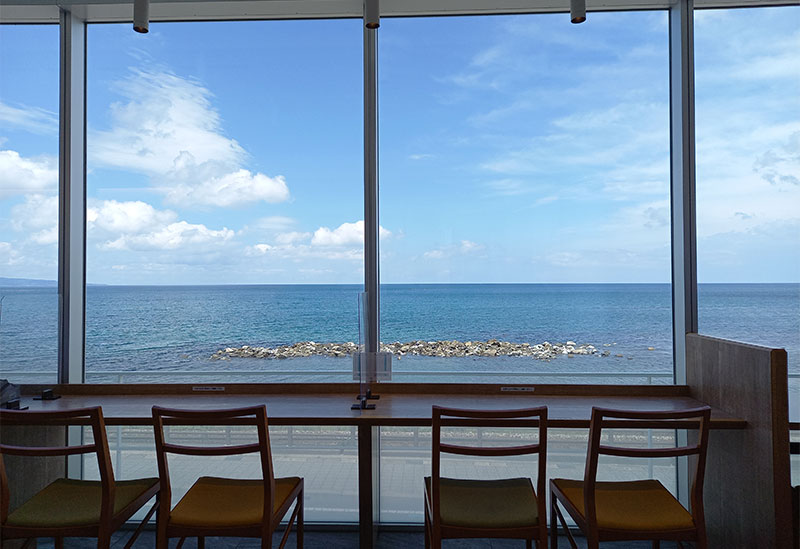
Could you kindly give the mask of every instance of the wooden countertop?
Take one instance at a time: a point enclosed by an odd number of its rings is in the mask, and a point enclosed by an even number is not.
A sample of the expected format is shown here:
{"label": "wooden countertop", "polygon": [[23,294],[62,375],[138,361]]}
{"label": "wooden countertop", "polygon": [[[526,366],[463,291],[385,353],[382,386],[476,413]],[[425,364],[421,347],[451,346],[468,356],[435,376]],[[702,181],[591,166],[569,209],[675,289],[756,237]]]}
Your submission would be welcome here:
{"label": "wooden countertop", "polygon": [[[32,395],[39,394],[40,386],[24,386],[22,404],[32,410],[60,410],[102,405],[107,425],[151,425],[151,406],[156,405],[166,407],[196,409],[230,408],[266,404],[270,423],[277,425],[358,425],[381,426],[425,426],[431,423],[431,406],[436,405],[459,408],[494,409],[507,409],[548,406],[549,426],[565,428],[588,428],[592,406],[637,410],[671,410],[700,407],[703,403],[691,397],[687,386],[591,385],[525,385],[413,384],[387,383],[373,386],[373,391],[381,395],[374,410],[350,410],[358,390],[358,384],[293,384],[111,385],[67,385],[54,387],[55,393],[63,397],[53,401],[32,400]],[[739,429],[746,427],[746,422],[718,409],[713,409],[711,427],[717,429]]]}

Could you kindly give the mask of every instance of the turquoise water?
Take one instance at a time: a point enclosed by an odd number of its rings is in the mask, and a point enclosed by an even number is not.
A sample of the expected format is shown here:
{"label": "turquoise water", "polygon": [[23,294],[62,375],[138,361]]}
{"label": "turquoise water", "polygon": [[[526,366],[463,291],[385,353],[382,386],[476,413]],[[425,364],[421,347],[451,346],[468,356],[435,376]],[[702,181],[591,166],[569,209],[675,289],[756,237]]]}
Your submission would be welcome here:
{"label": "turquoise water", "polygon": [[[455,380],[452,375],[478,382],[480,373],[495,372],[504,377],[512,373],[641,372],[667,375],[672,372],[671,293],[669,284],[439,284],[435,285],[383,285],[381,292],[381,341],[440,340],[500,340],[535,343],[572,341],[591,344],[611,355],[537,361],[527,357],[461,358],[404,357],[392,365],[395,372],[444,372],[432,381]],[[210,361],[210,355],[221,347],[246,345],[273,346],[301,341],[338,342],[358,340],[357,303],[360,285],[250,285],[244,286],[93,286],[87,287],[87,375],[89,380],[104,381],[95,372],[178,371],[280,371],[280,375],[240,378],[244,381],[311,380],[315,376],[291,374],[295,371],[349,371],[352,365],[348,359],[315,357],[280,360],[241,359],[228,361]],[[772,346],[785,346],[789,352],[790,371],[800,372],[800,284],[702,284],[699,289],[699,316],[701,333]],[[0,328],[0,371],[55,373],[57,358],[57,292],[54,287],[36,288],[0,288],[0,295],[5,295]],[[569,378],[545,380],[568,382]]]}

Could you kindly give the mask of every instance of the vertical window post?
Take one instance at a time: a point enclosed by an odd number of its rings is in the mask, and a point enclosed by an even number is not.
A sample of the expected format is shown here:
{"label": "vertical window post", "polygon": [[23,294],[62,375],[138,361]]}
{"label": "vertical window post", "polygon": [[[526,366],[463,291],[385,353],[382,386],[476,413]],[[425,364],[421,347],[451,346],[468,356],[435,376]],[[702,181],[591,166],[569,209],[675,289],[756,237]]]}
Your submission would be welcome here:
{"label": "vertical window post", "polygon": [[[379,286],[379,218],[378,195],[378,121],[377,74],[378,70],[377,49],[377,26],[371,18],[378,17],[377,2],[366,0],[364,7],[363,54],[364,104],[364,261],[366,304],[366,328],[365,347],[368,371],[375,372],[375,360],[380,349]],[[371,477],[372,492],[359,494],[360,514],[360,547],[364,549],[374,547],[377,529],[372,526],[379,521],[380,467],[379,451],[380,445],[380,427],[362,426],[360,430],[360,474]],[[366,484],[360,482],[360,489]]]}
{"label": "vertical window post", "polygon": [[85,320],[86,181],[86,158],[85,149],[86,127],[86,23],[73,14],[62,9],[60,15],[59,165],[59,267],[58,286],[59,308],[59,383],[80,383],[84,382]]}
{"label": "vertical window post", "polygon": [[[60,13],[60,58],[59,109],[59,192],[58,287],[59,309],[58,327],[59,337],[58,353],[59,369],[58,375],[59,383],[82,383],[85,378],[84,366],[85,336],[85,259],[86,207],[85,174],[86,112],[85,108],[86,60],[86,22],[62,9]],[[67,475],[71,478],[83,478],[83,459],[79,454],[67,459]],[[80,426],[67,427],[68,444],[82,444],[83,432]]]}
{"label": "vertical window post", "polygon": [[[674,383],[686,384],[686,351],[685,334],[698,331],[696,228],[694,82],[693,29],[693,0],[680,0],[670,7],[669,16],[670,80],[671,192],[673,345]],[[682,503],[687,504],[689,487],[688,466],[684,457],[678,460],[677,475],[678,496]],[[679,432],[678,445],[684,445],[679,438],[686,437],[686,432]]]}

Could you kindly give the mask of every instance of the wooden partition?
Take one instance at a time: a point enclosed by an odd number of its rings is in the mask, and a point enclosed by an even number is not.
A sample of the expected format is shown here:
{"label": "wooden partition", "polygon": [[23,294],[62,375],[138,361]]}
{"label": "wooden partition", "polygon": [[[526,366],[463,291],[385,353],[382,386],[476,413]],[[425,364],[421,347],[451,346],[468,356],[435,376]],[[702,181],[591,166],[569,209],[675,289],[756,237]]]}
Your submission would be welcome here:
{"label": "wooden partition", "polygon": [[687,350],[687,381],[692,397],[745,420],[748,426],[741,430],[711,433],[705,484],[705,507],[710,547],[751,548],[792,548],[792,504],[789,445],[787,353],[784,349],[773,349],[693,334],[686,336]]}

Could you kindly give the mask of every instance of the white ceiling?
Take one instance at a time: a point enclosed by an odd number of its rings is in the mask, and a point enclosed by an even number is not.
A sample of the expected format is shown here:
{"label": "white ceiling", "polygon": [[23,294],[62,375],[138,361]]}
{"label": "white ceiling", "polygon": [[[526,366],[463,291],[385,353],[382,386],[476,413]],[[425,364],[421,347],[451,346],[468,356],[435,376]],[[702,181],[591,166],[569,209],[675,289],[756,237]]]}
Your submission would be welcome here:
{"label": "white ceiling", "polygon": [[[361,17],[363,0],[151,0],[150,19],[154,21],[279,19]],[[416,16],[568,12],[570,0],[381,0],[381,16]],[[132,0],[0,0],[0,23],[53,23],[59,20],[59,5],[90,22],[123,22],[132,20]],[[656,9],[664,9],[674,2],[668,0],[587,0],[587,11],[602,11]],[[694,0],[695,8],[748,7],[779,5],[800,5],[800,0]]]}

